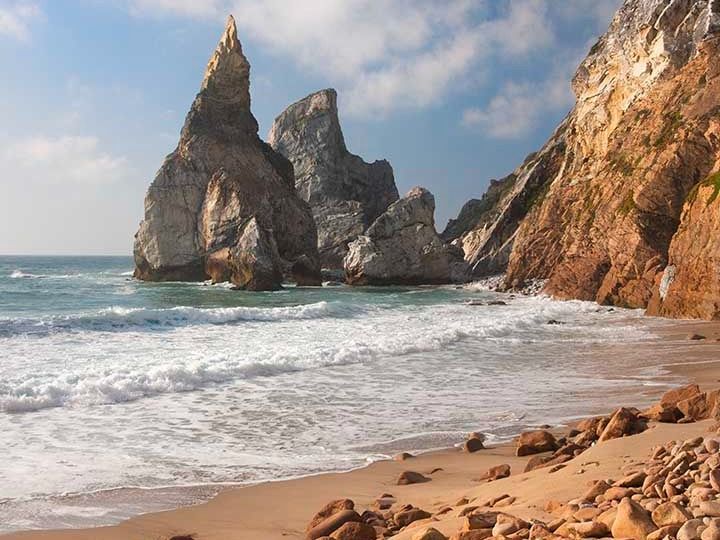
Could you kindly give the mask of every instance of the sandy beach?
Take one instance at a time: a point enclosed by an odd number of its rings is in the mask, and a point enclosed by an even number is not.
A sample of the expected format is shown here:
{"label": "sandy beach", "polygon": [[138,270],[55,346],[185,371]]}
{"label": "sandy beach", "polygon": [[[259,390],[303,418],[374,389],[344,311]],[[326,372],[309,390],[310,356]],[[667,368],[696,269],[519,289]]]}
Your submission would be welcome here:
{"label": "sandy beach", "polygon": [[[227,539],[233,540],[305,538],[305,528],[312,516],[329,501],[342,498],[352,499],[358,512],[375,507],[375,502],[382,493],[391,494],[396,500],[394,507],[410,504],[433,514],[448,506],[452,509],[434,517],[433,527],[448,535],[461,528],[463,518],[457,516],[463,507],[458,501],[484,501],[507,494],[516,499],[501,510],[525,519],[550,519],[544,505],[551,500],[565,502],[579,496],[596,480],[622,477],[633,465],[648,459],[653,448],[672,440],[682,440],[705,435],[714,424],[714,419],[690,423],[672,424],[651,422],[647,430],[640,434],[607,441],[594,445],[556,471],[547,467],[523,473],[530,456],[516,458],[514,442],[470,453],[455,448],[424,454],[401,461],[380,461],[350,472],[325,474],[224,490],[209,502],[190,507],[139,516],[114,526],[81,530],[33,531],[3,535],[7,540],[20,539],[167,539],[189,535],[196,540]],[[703,390],[713,389],[720,379],[720,361],[717,357],[720,326],[713,323],[681,322],[666,329],[665,337],[671,341],[686,340],[677,351],[678,362],[663,367],[700,385]],[[479,479],[486,470],[500,464],[510,465],[512,476],[487,483]],[[706,361],[682,364],[683,347],[706,348]],[[398,476],[409,469],[427,476],[431,481],[410,485],[397,485]],[[410,539],[420,530],[412,526],[393,537],[399,540]],[[619,406],[632,406],[634,403],[618,403],[608,408],[608,415]],[[707,339],[693,341],[687,338],[693,334],[700,334]],[[558,437],[569,429],[560,428],[554,431]]]}

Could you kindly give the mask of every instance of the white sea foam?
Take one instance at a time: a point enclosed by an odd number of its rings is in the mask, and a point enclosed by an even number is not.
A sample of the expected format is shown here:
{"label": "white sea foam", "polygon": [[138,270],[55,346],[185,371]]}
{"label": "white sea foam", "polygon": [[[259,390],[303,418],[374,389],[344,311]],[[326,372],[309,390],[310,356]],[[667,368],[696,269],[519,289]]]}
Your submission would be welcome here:
{"label": "white sea foam", "polygon": [[255,307],[232,307],[202,308],[182,306],[170,308],[136,308],[112,307],[90,314],[33,318],[0,318],[0,336],[30,333],[35,334],[51,331],[74,330],[114,331],[126,329],[138,329],[169,328],[189,325],[224,324],[245,321],[259,321],[302,320],[326,317],[349,317],[361,309],[335,302],[322,301],[316,303],[296,306],[265,308]]}
{"label": "white sea foam", "polygon": [[[421,307],[416,306],[392,310],[376,306],[372,309],[336,302],[321,302],[291,307],[257,308],[252,307],[143,309],[111,308],[89,316],[56,318],[44,323],[54,328],[69,327],[82,332],[80,337],[97,347],[90,331],[132,330],[127,338],[108,338],[107,344],[119,339],[118,346],[131,348],[142,344],[148,327],[188,328],[189,335],[174,335],[173,340],[188,341],[204,325],[218,326],[218,345],[231,341],[235,332],[228,324],[239,322],[263,323],[274,322],[285,324],[277,333],[292,332],[298,337],[305,335],[301,321],[326,322],[317,327],[318,337],[300,347],[290,339],[269,344],[262,341],[273,339],[265,326],[251,330],[249,346],[220,354],[214,353],[212,348],[190,360],[175,357],[148,365],[138,361],[135,370],[115,364],[83,366],[80,370],[69,373],[62,371],[53,376],[38,378],[34,371],[29,371],[26,378],[13,377],[0,384],[0,412],[22,412],[53,407],[121,403],[165,393],[188,392],[210,385],[340,365],[364,363],[381,357],[392,358],[418,353],[436,352],[470,338],[517,343],[536,341],[553,342],[601,342],[625,333],[640,340],[645,334],[637,329],[617,326],[593,328],[590,333],[576,325],[547,325],[548,320],[599,311],[593,304],[578,302],[557,303],[538,299],[525,299],[525,309],[491,309],[456,305]],[[338,336],[329,340],[321,335],[325,331]],[[344,321],[347,317],[356,317],[355,324]]]}
{"label": "white sea foam", "polygon": [[[13,262],[5,274],[16,268],[38,275],[85,274],[80,280],[38,282],[4,279],[2,287],[18,293],[7,297],[12,304],[0,321],[0,417],[5,467],[0,462],[0,497],[11,501],[0,506],[0,529],[94,525],[118,519],[117,515],[93,516],[91,509],[106,492],[123,486],[152,487],[257,481],[355,467],[397,445],[418,450],[455,444],[468,431],[481,430],[492,440],[504,440],[525,427],[577,415],[602,413],[607,402],[641,405],[642,392],[662,392],[662,387],[643,385],[650,379],[663,383],[668,374],[648,374],[643,367],[656,361],[656,354],[633,343],[650,338],[652,321],[639,322],[640,312],[611,311],[585,302],[556,302],[543,298],[497,296],[493,293],[454,288],[322,289],[288,288],[273,294],[252,294],[197,284],[143,284],[121,276],[127,264],[54,267]],[[56,509],[56,495],[64,491],[101,494],[82,497],[59,513],[43,509],[42,501]],[[484,303],[501,297],[508,305],[465,305],[470,298]]]}

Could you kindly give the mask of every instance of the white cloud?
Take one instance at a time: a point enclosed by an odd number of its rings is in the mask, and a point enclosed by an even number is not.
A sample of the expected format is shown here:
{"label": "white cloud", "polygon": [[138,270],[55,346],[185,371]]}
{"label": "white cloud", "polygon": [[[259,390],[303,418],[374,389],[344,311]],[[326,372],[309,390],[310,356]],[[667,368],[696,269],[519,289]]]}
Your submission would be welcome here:
{"label": "white cloud", "polygon": [[32,21],[42,17],[42,12],[37,4],[27,1],[5,2],[0,1],[0,36],[4,35],[16,39],[23,41],[30,39],[30,25]]}
{"label": "white cloud", "polygon": [[[219,18],[231,11],[235,16],[241,39],[251,39],[280,57],[290,59],[299,66],[323,77],[339,90],[344,110],[356,116],[384,114],[400,108],[426,107],[442,101],[458,85],[464,87],[482,72],[484,60],[496,56],[513,60],[534,55],[554,44],[554,32],[548,16],[548,0],[512,0],[499,8],[487,0],[309,0],[291,3],[284,0],[209,0],[202,2],[159,0],[128,0],[135,15],[168,13],[178,16]],[[495,7],[493,18],[488,18],[489,6]]]}
{"label": "white cloud", "polygon": [[0,168],[3,172],[3,182],[13,179],[22,183],[76,185],[94,185],[114,183],[126,177],[128,173],[128,163],[124,157],[115,157],[100,149],[98,138],[91,136],[63,136],[59,137],[35,136],[6,143],[0,154]]}
{"label": "white cloud", "polygon": [[474,107],[466,109],[463,113],[462,122],[466,127],[476,127],[482,129],[487,136],[494,138],[507,139],[518,138],[527,134],[536,127],[540,119],[548,112],[554,112],[569,108],[573,102],[573,97],[566,77],[554,77],[540,83],[525,82],[521,83],[511,82],[506,83],[501,91],[484,107]]}

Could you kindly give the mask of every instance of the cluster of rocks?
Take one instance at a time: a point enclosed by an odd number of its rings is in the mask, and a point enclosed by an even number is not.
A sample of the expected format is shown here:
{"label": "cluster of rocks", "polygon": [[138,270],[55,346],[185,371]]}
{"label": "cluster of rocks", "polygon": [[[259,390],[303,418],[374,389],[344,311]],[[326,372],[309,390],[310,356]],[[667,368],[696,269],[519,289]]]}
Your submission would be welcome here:
{"label": "cluster of rocks", "polygon": [[550,501],[545,509],[557,517],[553,522],[533,524],[524,536],[528,538],[578,537],[583,538],[631,538],[637,540],[720,540],[720,444],[717,437],[699,437],[684,441],[672,441],[656,448],[648,461],[618,480],[598,480],[581,496],[564,504]]}
{"label": "cluster of rocks", "polygon": [[333,89],[319,91],[290,106],[274,121],[267,144],[258,137],[258,124],[250,109],[249,75],[250,66],[239,41],[232,16],[207,67],[202,86],[188,114],[177,148],[168,156],[146,194],[144,218],[134,240],[135,278],[151,281],[230,281],[238,288],[250,290],[277,290],[286,278],[300,285],[321,285],[321,265],[329,271],[343,271],[349,283],[366,285],[450,283],[468,281],[469,271],[462,250],[441,240],[434,227],[434,197],[426,190],[417,187],[399,201],[392,168],[386,160],[368,163],[347,150],[338,117],[337,96]]}
{"label": "cluster of rocks", "polygon": [[465,261],[462,250],[441,240],[436,231],[434,221],[435,199],[429,191],[420,187],[415,187],[403,198],[392,204],[369,228],[366,233],[350,243],[344,264],[347,281],[351,284],[366,285],[455,283],[467,282],[470,278],[469,267]]}
{"label": "cluster of rocks", "polygon": [[[391,537],[401,532],[418,529],[411,540],[554,540],[588,538],[608,538],[642,540],[720,540],[720,435],[677,442],[671,441],[654,449],[647,461],[633,464],[623,469],[622,478],[597,480],[576,498],[566,502],[548,501],[544,509],[551,519],[526,521],[505,511],[518,500],[508,493],[500,493],[484,500],[463,498],[434,512],[411,505],[401,505],[392,494],[384,493],[376,499],[371,507],[359,514],[352,500],[344,499],[329,502],[311,521],[306,530],[308,540],[373,540]],[[545,469],[551,474],[567,466],[568,462],[595,444],[640,433],[646,429],[649,421],[686,423],[711,418],[720,418],[717,402],[718,391],[702,392],[697,385],[691,384],[666,393],[657,404],[644,411],[632,408],[619,408],[613,414],[584,419],[561,437],[545,429],[524,432],[516,440],[515,454],[519,457],[530,456],[523,472]],[[437,469],[427,475],[411,470],[403,471],[395,480],[396,486],[430,482]],[[510,464],[501,464],[490,468],[474,481],[492,482],[511,476]],[[463,518],[461,529],[448,537],[436,529],[437,523],[448,517]],[[461,447],[463,452],[472,453],[484,451],[484,436],[480,433],[471,433]],[[395,460],[404,462],[414,456],[405,452],[396,456]]]}

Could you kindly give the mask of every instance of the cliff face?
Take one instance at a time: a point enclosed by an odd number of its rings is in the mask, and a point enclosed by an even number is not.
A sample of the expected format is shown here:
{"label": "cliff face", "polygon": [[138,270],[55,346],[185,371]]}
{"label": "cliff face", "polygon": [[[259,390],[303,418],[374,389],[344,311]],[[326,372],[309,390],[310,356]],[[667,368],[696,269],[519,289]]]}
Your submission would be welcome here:
{"label": "cliff face", "polygon": [[295,173],[295,183],[298,193],[311,207],[318,231],[318,244],[322,265],[328,268],[341,268],[348,244],[364,233],[368,226],[398,198],[392,167],[384,160],[367,163],[347,150],[338,117],[337,98],[335,90],[327,89],[312,94],[290,106],[275,119],[269,135],[269,142],[274,149],[292,162]]}
{"label": "cliff face", "polygon": [[[548,279],[545,291],[559,298],[577,298],[625,306],[650,308],[648,312],[677,317],[696,316],[709,318],[718,316],[717,277],[714,262],[718,256],[715,225],[716,177],[710,176],[720,168],[720,61],[718,41],[720,30],[720,2],[713,0],[626,0],[606,33],[592,49],[572,80],[578,103],[537,157],[544,168],[537,183],[543,185],[514,232],[507,266],[506,287],[518,287],[530,279]],[[500,217],[484,227],[489,231],[507,222],[507,206],[529,189],[516,185],[497,210]],[[468,237],[483,230],[470,230],[461,237],[464,247]],[[490,239],[497,244],[501,236],[493,232]]]}
{"label": "cliff face", "polygon": [[309,207],[295,192],[292,164],[257,137],[258,125],[250,109],[249,76],[250,67],[237,38],[235,21],[230,17],[224,33],[208,65],[201,88],[187,116],[177,148],[166,159],[148,191],[145,201],[145,217],[136,236],[134,252],[137,278],[151,281],[212,279],[216,281],[230,280],[240,287],[251,289],[271,289],[279,286],[283,275],[291,275],[300,283],[319,283],[319,271],[316,230]]}
{"label": "cliff face", "polygon": [[469,277],[468,267],[459,248],[444,243],[436,232],[434,222],[435,201],[433,195],[424,188],[416,187],[390,206],[369,228],[366,233],[351,243],[344,261],[345,272],[348,283],[358,285],[402,285],[435,284],[467,281]]}

